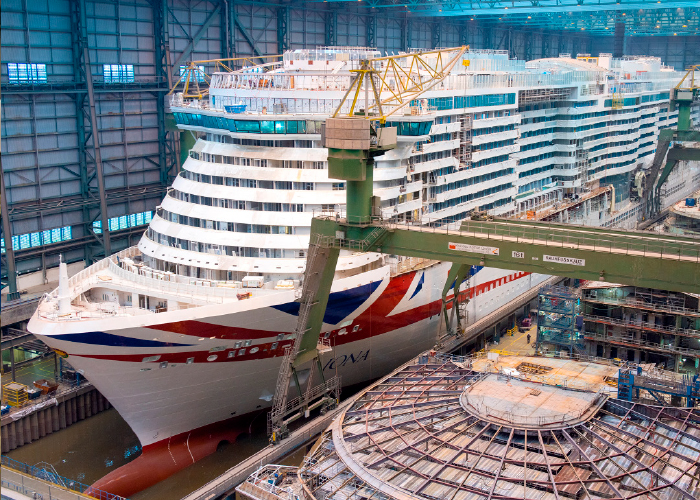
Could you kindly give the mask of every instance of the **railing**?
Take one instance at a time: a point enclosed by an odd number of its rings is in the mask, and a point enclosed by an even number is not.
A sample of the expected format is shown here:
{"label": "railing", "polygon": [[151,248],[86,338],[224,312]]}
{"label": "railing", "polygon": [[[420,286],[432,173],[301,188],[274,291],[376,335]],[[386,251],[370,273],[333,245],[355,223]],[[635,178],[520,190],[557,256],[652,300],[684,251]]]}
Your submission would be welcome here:
{"label": "railing", "polygon": [[582,298],[583,301],[595,302],[613,305],[617,305],[635,308],[645,309],[654,311],[675,313],[683,315],[700,315],[700,311],[676,306],[651,303],[631,298],[618,299],[603,297],[594,297],[584,291]]}
{"label": "railing", "polygon": [[[44,496],[40,493],[33,489],[23,485],[24,484],[18,484],[9,480],[3,477],[0,482],[3,489],[7,488],[17,492],[23,495],[27,498],[30,498],[34,500],[44,500]],[[53,500],[53,498],[49,491],[49,500]],[[11,497],[6,497],[3,494],[3,499]]]}
{"label": "railing", "polygon": [[599,323],[605,323],[628,328],[650,330],[676,335],[681,335],[700,338],[700,330],[679,328],[670,326],[657,325],[649,322],[625,320],[601,316],[587,315],[583,315],[584,320]]}
{"label": "railing", "polygon": [[584,335],[586,339],[590,339],[607,343],[615,343],[631,345],[656,350],[656,351],[687,355],[693,357],[700,357],[700,352],[696,349],[686,348],[669,344],[662,345],[658,343],[649,342],[629,336],[607,335],[595,332],[586,332]]}
{"label": "railing", "polygon": [[[593,409],[606,400],[608,396],[598,391],[588,406],[572,412],[570,410],[563,412],[558,416],[538,415],[540,416],[520,415],[513,411],[498,410],[489,406],[482,402],[474,401],[474,397],[468,396],[469,388],[463,396],[465,404],[471,406],[476,414],[487,417],[491,417],[506,423],[531,427],[540,427],[551,426],[556,424],[561,425],[572,424],[582,419],[587,413],[591,413]],[[499,374],[499,377],[518,378],[504,375]]]}
{"label": "railing", "polygon": [[88,495],[99,500],[127,500],[122,497],[102,490],[96,489],[90,486],[68,478],[51,473],[42,468],[34,466],[15,460],[4,455],[1,455],[1,464],[22,474],[28,475],[34,478],[52,483],[59,484],[66,489]]}
{"label": "railing", "polygon": [[197,297],[204,297],[207,302],[222,303],[224,298],[235,298],[236,289],[200,286],[168,281],[155,278],[150,278],[122,268],[110,260],[109,263],[109,270],[118,277],[138,285],[142,285],[149,290],[155,290],[180,296],[184,296],[193,300]]}
{"label": "railing", "polygon": [[279,497],[288,500],[298,499],[299,497],[288,482],[296,483],[298,467],[268,464],[257,470],[243,483],[237,487],[242,492],[251,494],[252,499],[260,496],[261,490],[263,494],[269,494],[269,500]]}

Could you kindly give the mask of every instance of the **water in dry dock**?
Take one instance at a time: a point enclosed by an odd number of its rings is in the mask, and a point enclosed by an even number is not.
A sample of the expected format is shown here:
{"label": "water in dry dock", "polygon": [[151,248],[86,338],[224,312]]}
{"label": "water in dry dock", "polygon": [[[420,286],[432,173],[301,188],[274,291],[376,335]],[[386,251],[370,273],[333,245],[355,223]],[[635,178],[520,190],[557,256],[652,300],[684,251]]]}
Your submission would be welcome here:
{"label": "water in dry dock", "polygon": [[[7,453],[9,457],[32,465],[41,462],[50,463],[60,475],[89,485],[104,475],[136,458],[141,453],[138,439],[115,409],[111,409],[79,422],[65,429]],[[222,473],[226,470],[264,447],[268,444],[265,428],[265,415],[261,414],[252,424],[252,434],[242,434],[236,443],[220,448],[217,452],[150,488],[132,496],[130,500],[179,499]]]}

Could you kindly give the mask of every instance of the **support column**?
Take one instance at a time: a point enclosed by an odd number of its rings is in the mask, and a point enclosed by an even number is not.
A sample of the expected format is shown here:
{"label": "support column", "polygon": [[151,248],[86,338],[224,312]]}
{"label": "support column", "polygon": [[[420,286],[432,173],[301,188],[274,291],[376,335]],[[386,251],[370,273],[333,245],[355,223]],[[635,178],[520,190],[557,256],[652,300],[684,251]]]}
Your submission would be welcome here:
{"label": "support column", "polygon": [[441,29],[442,23],[439,21],[432,24],[432,33],[431,31],[432,39],[432,48],[436,49],[441,46]]}
{"label": "support column", "polygon": [[[172,71],[169,58],[169,34],[168,21],[167,0],[154,3],[153,9],[155,44],[155,70],[159,87],[172,88]],[[165,101],[168,97],[159,91],[154,93],[157,104],[158,138],[158,159],[160,171],[160,181],[162,185],[169,186],[174,178],[173,166],[168,160],[168,145],[173,143],[172,136],[166,128]],[[176,156],[173,152],[172,163],[176,162]],[[224,41],[223,46],[229,45]],[[223,14],[227,14],[226,7]],[[231,49],[225,47],[226,52]]]}
{"label": "support column", "polygon": [[[2,217],[2,224],[3,236],[5,244],[5,258],[7,269],[7,276],[9,292],[7,295],[7,300],[19,299],[19,295],[17,287],[17,277],[15,257],[12,241],[12,234],[5,183],[4,170],[2,170],[2,158],[0,155],[0,210]],[[14,379],[14,363],[13,365],[13,381]]]}
{"label": "support column", "polygon": [[289,49],[289,35],[288,31],[289,27],[289,22],[290,10],[288,5],[277,8],[277,28],[278,50],[278,54],[282,54]]}
{"label": "support column", "polygon": [[366,46],[372,48],[377,47],[376,33],[377,29],[377,20],[375,15],[368,15],[366,18]]}
{"label": "support column", "polygon": [[469,45],[468,39],[469,37],[469,31],[467,21],[463,21],[459,28],[459,44],[462,45]]}
{"label": "support column", "polygon": [[327,46],[333,46],[337,45],[337,11],[332,5],[331,8],[326,15],[326,19],[325,42]]}
{"label": "support column", "polygon": [[411,42],[412,38],[412,23],[411,19],[407,19],[405,18],[403,22],[402,41],[402,50],[407,51],[410,47]]}
{"label": "support column", "polygon": [[12,381],[15,382],[16,380],[15,358],[15,354],[14,347],[10,347],[10,353],[11,371]]}
{"label": "support column", "polygon": [[483,24],[481,28],[482,30],[483,49],[492,49],[492,38],[491,33],[492,33],[488,26],[483,26]]}
{"label": "support column", "polygon": [[533,59],[533,36],[532,32],[526,31],[524,35],[525,38],[524,43],[524,57],[525,61],[529,61]]}
{"label": "support column", "polygon": [[[93,157],[98,187],[98,195],[101,225],[101,240],[105,256],[111,255],[111,247],[103,169],[97,123],[96,108],[89,53],[86,20],[86,11],[85,0],[71,2],[72,29],[74,37],[74,68],[80,77],[80,83],[84,83],[86,87],[88,100],[88,112],[91,129],[89,133],[85,133],[79,140],[84,141],[84,145],[87,154],[88,141],[92,140]],[[85,231],[91,231],[92,227],[87,226]],[[84,100],[82,106],[78,113],[84,110]],[[89,190],[89,183],[86,188]]]}
{"label": "support column", "polygon": [[613,51],[613,57],[618,58],[622,57],[625,53],[625,25],[624,21],[618,20],[615,24],[614,28]]}
{"label": "support column", "polygon": [[549,33],[542,31],[541,36],[541,58],[545,58],[549,57],[550,43],[550,38]]}

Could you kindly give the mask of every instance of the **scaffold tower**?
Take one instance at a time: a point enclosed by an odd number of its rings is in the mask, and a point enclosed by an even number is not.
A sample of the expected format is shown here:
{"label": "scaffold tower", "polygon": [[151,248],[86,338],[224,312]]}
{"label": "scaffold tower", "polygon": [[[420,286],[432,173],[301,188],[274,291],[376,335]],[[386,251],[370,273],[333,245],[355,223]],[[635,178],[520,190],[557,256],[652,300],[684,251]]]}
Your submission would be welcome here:
{"label": "scaffold tower", "polygon": [[554,285],[545,287],[541,290],[538,299],[537,340],[537,349],[542,349],[547,346],[554,346],[559,350],[567,350],[571,354],[577,353],[586,354],[582,329],[583,323],[580,314],[580,294],[578,289]]}

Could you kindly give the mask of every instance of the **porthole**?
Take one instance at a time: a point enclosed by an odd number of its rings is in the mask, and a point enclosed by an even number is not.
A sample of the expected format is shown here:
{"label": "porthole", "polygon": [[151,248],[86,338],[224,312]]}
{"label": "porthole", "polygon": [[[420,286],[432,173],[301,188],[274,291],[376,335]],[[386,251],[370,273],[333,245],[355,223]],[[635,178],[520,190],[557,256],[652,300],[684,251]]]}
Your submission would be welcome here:
{"label": "porthole", "polygon": [[218,356],[213,354],[207,357],[207,361],[211,362],[216,360]]}
{"label": "porthole", "polygon": [[249,352],[251,353],[249,354],[253,354],[259,351],[259,348],[258,347],[254,347],[252,348],[251,348]]}

